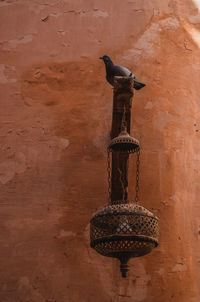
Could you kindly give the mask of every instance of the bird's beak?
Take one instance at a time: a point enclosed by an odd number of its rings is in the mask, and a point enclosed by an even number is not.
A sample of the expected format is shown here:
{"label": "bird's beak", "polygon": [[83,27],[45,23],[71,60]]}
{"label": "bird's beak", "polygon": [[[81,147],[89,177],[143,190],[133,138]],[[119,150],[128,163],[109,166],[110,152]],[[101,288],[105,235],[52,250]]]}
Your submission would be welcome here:
{"label": "bird's beak", "polygon": [[103,60],[103,57],[100,57],[98,58]]}

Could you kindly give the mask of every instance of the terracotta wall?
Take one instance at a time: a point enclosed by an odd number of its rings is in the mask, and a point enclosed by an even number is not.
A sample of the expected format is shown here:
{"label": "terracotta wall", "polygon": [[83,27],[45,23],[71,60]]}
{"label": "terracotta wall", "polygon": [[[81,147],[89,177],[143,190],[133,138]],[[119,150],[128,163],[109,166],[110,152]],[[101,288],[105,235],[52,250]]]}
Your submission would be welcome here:
{"label": "terracotta wall", "polygon": [[[140,0],[40,0],[36,1],[16,0],[0,0],[0,86],[1,90],[0,105],[1,122],[0,135],[0,260],[0,302],[171,302],[200,302],[200,186],[199,182],[200,152],[200,44],[200,5],[198,0],[154,0],[150,1]],[[160,218],[160,246],[147,256],[132,260],[128,278],[122,281],[117,261],[100,256],[89,248],[89,221],[92,214],[106,203],[107,195],[106,148],[109,138],[112,110],[112,88],[106,83],[104,65],[97,57],[108,53],[116,63],[129,67],[148,86],[135,93],[133,111],[133,135],[140,140],[142,146],[141,165],[141,203]]]}

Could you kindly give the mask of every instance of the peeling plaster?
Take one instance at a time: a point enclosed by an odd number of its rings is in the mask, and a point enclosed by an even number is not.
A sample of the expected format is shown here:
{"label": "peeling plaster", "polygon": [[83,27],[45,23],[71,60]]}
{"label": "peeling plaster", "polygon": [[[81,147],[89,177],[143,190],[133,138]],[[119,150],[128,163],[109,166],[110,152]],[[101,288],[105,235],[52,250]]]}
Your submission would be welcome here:
{"label": "peeling plaster", "polygon": [[[13,78],[13,76],[15,72],[16,71],[14,66],[10,66],[2,64],[0,64],[0,84],[12,83],[17,82],[17,79],[15,78]],[[12,77],[10,78],[9,79],[8,74],[11,74]]]}
{"label": "peeling plaster", "polygon": [[200,12],[200,0],[192,0],[195,4],[199,10]]}
{"label": "peeling plaster", "polygon": [[[146,56],[150,56],[154,55],[155,51],[154,43],[158,44],[156,45],[160,44],[160,39],[159,34],[161,31],[161,27],[156,23],[155,23],[151,25],[151,27],[146,30],[143,35],[139,38],[137,42],[135,43],[134,48],[141,50],[142,50],[145,52]],[[144,53],[143,54],[144,56]]]}
{"label": "peeling plaster", "polygon": [[170,195],[170,199],[176,202],[180,201],[179,200],[179,199],[176,195],[172,195],[171,197]]}
{"label": "peeling plaster", "polygon": [[190,35],[193,40],[198,47],[200,48],[200,34],[199,30],[198,30],[190,24],[188,22],[184,22],[184,27],[186,30]]}
{"label": "peeling plaster", "polygon": [[17,0],[13,0],[7,1],[1,0],[0,3],[0,7],[9,6],[17,2]]}
{"label": "peeling plaster", "polygon": [[33,34],[29,34],[27,35],[26,35],[22,37],[17,39],[9,40],[0,41],[0,45],[2,45],[2,50],[7,50],[14,49],[21,45],[27,44],[33,41]]}
{"label": "peeling plaster", "polygon": [[13,158],[5,160],[4,161],[0,163],[0,182],[3,184],[5,184],[11,180],[17,174],[19,174],[25,172],[26,168],[26,162],[25,155],[21,152],[18,153],[13,155]]}
{"label": "peeling plaster", "polygon": [[21,38],[12,40],[9,40],[8,43],[11,48],[15,48],[21,44],[25,44],[31,42],[32,42],[33,38],[33,36],[34,35],[30,34],[28,35],[27,35]]}
{"label": "peeling plaster", "polygon": [[[189,34],[197,46],[200,48],[200,31],[198,30],[193,26],[191,24],[184,20],[183,23],[183,25],[185,29]],[[197,15],[189,17],[189,21],[193,24],[198,24],[200,20],[200,17],[198,13]],[[193,2],[198,9],[198,10],[200,14],[200,0],[193,0]]]}
{"label": "peeling plaster", "polygon": [[69,140],[62,138],[61,137],[60,141],[64,148],[65,150],[69,145]]}
{"label": "peeling plaster", "polygon": [[108,12],[99,10],[95,9],[97,10],[94,10],[93,15],[95,17],[100,17],[107,18],[109,16]]}
{"label": "peeling plaster", "polygon": [[182,272],[187,271],[187,265],[184,263],[177,263],[174,267],[172,271],[173,272]]}
{"label": "peeling plaster", "polygon": [[147,103],[144,108],[144,109],[149,110],[153,108],[154,106],[152,102],[147,102]]}
{"label": "peeling plaster", "polygon": [[168,18],[167,18],[163,20],[162,19],[159,23],[163,29],[167,30],[171,30],[169,29],[173,30],[178,29],[180,27],[180,23],[179,23],[178,19],[177,19],[174,17],[170,17]]}
{"label": "peeling plaster", "polygon": [[103,11],[98,9],[93,9],[93,11],[79,10],[79,11],[74,10],[70,10],[66,12],[63,13],[74,13],[75,15],[79,15],[85,17],[90,17],[90,16],[98,18],[100,17],[101,18],[106,18],[110,15],[109,14],[107,11]]}
{"label": "peeling plaster", "polygon": [[192,16],[189,17],[189,21],[193,24],[199,24],[200,22],[200,14],[196,14],[198,15]]}
{"label": "peeling plaster", "polygon": [[159,21],[160,22],[153,22],[150,27],[149,26],[136,42],[132,48],[128,50],[126,57],[136,56],[137,57],[141,56],[146,57],[155,57],[156,53],[160,47],[160,42],[161,44],[160,37],[160,33],[164,30],[175,30],[179,28],[180,24],[177,18],[173,17],[169,17]]}
{"label": "peeling plaster", "polygon": [[76,233],[75,233],[71,231],[66,231],[62,229],[57,237],[58,238],[72,237],[76,237]]}
{"label": "peeling plaster", "polygon": [[160,131],[163,131],[168,125],[172,120],[173,122],[175,118],[174,117],[171,113],[167,112],[161,112],[157,118],[154,118],[153,125],[155,126],[153,127]]}
{"label": "peeling plaster", "polygon": [[164,268],[160,268],[158,271],[158,274],[162,276],[163,275],[165,274],[165,269]]}
{"label": "peeling plaster", "polygon": [[63,15],[63,13],[57,12],[52,12],[54,13],[50,13],[49,16],[51,16],[57,18]]}

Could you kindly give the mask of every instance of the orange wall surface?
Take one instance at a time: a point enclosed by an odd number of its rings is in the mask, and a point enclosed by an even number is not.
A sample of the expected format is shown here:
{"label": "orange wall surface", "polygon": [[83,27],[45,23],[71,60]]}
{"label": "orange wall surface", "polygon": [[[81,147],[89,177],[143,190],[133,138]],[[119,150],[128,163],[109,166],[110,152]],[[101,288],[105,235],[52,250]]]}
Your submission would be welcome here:
{"label": "orange wall surface", "polygon": [[[0,199],[0,302],[196,302],[200,301],[200,142],[200,4],[198,0],[106,0],[40,0],[36,1],[18,0],[0,0]],[[132,135],[141,141],[140,197],[142,205],[154,213],[159,219],[160,232],[159,245],[150,255],[130,260],[130,269],[127,279],[121,279],[118,260],[102,257],[89,247],[89,222],[92,215],[107,203],[106,147],[109,142],[112,114],[112,87],[106,82],[104,63],[97,58],[105,54],[110,55],[114,62],[127,67],[148,85],[144,89],[135,92],[132,119]]]}

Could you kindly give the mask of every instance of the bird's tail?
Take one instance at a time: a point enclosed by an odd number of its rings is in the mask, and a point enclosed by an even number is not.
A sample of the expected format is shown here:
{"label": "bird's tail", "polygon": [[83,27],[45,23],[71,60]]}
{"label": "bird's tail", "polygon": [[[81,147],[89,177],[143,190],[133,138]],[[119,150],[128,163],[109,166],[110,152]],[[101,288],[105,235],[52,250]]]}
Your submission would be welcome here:
{"label": "bird's tail", "polygon": [[129,77],[133,77],[134,79],[134,87],[137,91],[138,90],[144,87],[145,86],[147,85],[141,82],[136,78],[134,74],[130,73]]}
{"label": "bird's tail", "polygon": [[141,82],[136,78],[134,78],[134,87],[137,91],[138,90],[144,87],[145,86],[147,85]]}

